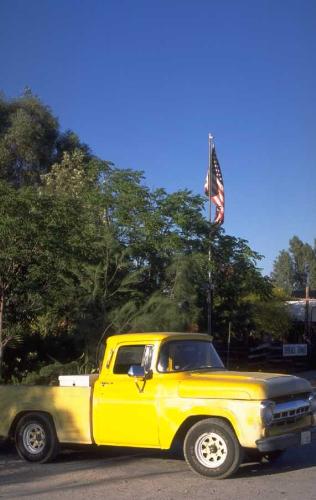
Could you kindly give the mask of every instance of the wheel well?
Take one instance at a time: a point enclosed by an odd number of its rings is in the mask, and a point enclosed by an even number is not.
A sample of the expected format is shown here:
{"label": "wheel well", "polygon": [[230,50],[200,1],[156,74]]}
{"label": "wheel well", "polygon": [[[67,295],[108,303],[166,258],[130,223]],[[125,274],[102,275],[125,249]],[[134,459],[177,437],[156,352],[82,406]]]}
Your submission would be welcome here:
{"label": "wheel well", "polygon": [[215,415],[198,415],[196,416],[192,416],[187,418],[181,425],[177,431],[172,441],[172,443],[170,448],[172,449],[181,443],[182,444],[187,433],[190,428],[198,422],[206,419],[213,418],[219,419],[226,423],[230,426],[234,433],[235,433],[234,429],[231,423],[228,419],[223,417],[219,417]]}
{"label": "wheel well", "polygon": [[23,416],[30,414],[36,414],[45,416],[51,420],[52,424],[55,429],[55,424],[53,418],[49,413],[43,411],[29,410],[25,410],[27,411],[22,411],[17,414],[14,419],[11,425],[9,433],[9,437],[10,439],[14,438],[15,433],[18,423]]}

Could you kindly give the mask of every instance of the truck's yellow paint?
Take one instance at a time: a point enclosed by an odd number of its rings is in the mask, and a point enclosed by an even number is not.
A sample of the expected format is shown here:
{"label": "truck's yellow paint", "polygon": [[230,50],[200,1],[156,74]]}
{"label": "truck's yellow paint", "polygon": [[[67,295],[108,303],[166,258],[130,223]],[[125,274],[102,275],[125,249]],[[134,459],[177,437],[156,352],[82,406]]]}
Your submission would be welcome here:
{"label": "truck's yellow paint", "polygon": [[263,400],[276,397],[284,391],[303,392],[306,388],[306,381],[300,378],[287,375],[283,375],[267,373],[235,372],[231,371],[210,373],[186,375],[186,382],[180,382],[179,387],[179,395],[182,397],[191,397],[225,399],[236,399]]}
{"label": "truck's yellow paint", "polygon": [[90,411],[91,387],[49,387],[16,385],[14,386],[0,386],[1,407],[0,432],[0,436],[6,437],[9,433],[12,424],[18,416],[28,412],[38,411],[48,413],[53,419],[55,425],[58,438],[60,442],[90,444],[92,443],[90,418]]}
{"label": "truck's yellow paint", "polygon": [[[264,373],[246,373],[223,371],[199,374],[187,372],[169,373],[158,373],[157,366],[159,348],[165,342],[171,339],[185,339],[208,340],[207,336],[199,334],[185,334],[153,333],[120,335],[109,338],[103,364],[99,378],[95,385],[93,419],[94,438],[97,444],[106,444],[134,446],[147,446],[168,449],[178,429],[188,418],[198,416],[215,416],[227,419],[231,423],[242,446],[255,447],[256,440],[264,436],[265,432],[260,415],[260,402],[282,394],[296,393],[310,390],[310,386],[305,380],[292,376]],[[153,370],[153,377],[146,381],[142,393],[129,375],[114,375],[113,368],[118,350],[121,346],[134,344],[154,345]],[[285,432],[287,428],[283,427],[281,432]]]}
{"label": "truck's yellow paint", "polygon": [[[89,443],[94,442],[101,445],[119,445],[169,449],[178,430],[188,419],[214,416],[227,419],[235,431],[241,445],[245,447],[256,447],[256,441],[269,433],[262,423],[260,405],[263,400],[312,391],[308,382],[297,377],[276,374],[231,372],[224,370],[204,372],[159,372],[157,365],[160,348],[169,340],[209,340],[204,334],[150,333],[117,335],[109,338],[100,374],[94,385],[92,394],[90,388],[68,387],[48,387],[44,388],[21,386],[0,387],[0,401],[2,417],[0,421],[0,436],[7,436],[12,423],[19,413],[29,411],[41,411],[49,413],[54,421],[59,441],[73,443]],[[123,346],[136,346],[153,345],[152,376],[145,381],[125,374],[115,374],[113,370],[118,349]],[[273,434],[280,434],[311,425],[311,416],[301,422],[283,426],[273,430]]]}

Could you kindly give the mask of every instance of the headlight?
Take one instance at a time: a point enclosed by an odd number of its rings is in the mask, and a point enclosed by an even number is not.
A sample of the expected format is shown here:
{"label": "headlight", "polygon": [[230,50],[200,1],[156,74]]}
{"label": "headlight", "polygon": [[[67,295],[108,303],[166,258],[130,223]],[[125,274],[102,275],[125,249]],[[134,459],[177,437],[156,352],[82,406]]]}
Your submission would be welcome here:
{"label": "headlight", "polygon": [[261,402],[261,417],[263,422],[265,426],[270,426],[273,420],[273,415],[275,404],[273,401],[266,400],[268,401],[265,401]]}
{"label": "headlight", "polygon": [[316,412],[316,394],[311,393],[309,397],[309,401],[311,413],[315,414]]}

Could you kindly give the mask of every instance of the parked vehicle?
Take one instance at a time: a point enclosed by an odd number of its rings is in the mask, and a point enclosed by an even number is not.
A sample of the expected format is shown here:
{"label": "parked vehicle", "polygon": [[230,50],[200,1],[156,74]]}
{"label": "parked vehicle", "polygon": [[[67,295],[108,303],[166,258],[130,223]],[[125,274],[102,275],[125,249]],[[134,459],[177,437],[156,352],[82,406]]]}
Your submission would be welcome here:
{"label": "parked vehicle", "polygon": [[18,452],[22,458],[32,462],[46,462],[53,459],[63,443],[73,443],[170,449],[176,441],[182,444],[186,461],[193,471],[211,478],[226,478],[239,468],[245,449],[272,458],[288,447],[306,445],[316,438],[315,424],[316,402],[310,385],[306,380],[295,376],[265,373],[232,372],[225,369],[208,336],[201,334],[156,333],[118,335],[108,338],[102,367],[99,376],[74,376],[60,377],[61,386],[55,387],[27,386],[0,386],[0,436],[13,438]]}

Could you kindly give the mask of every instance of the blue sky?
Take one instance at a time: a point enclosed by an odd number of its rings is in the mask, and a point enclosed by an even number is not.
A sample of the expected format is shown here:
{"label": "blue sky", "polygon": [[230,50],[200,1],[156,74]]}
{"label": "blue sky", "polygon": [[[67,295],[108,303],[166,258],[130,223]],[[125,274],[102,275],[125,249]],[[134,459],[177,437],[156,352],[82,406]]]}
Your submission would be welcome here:
{"label": "blue sky", "polygon": [[225,183],[226,210],[224,227],[227,233],[247,239],[252,248],[265,256],[262,266],[266,273],[271,272],[273,260],[294,234],[312,245],[316,234],[316,0],[13,0],[2,0],[0,4],[0,87],[8,97],[18,96],[27,84],[58,115],[62,129],[71,128],[101,157],[111,160],[119,167],[143,170],[149,187],[164,187],[169,191],[187,188],[202,194],[208,154],[208,132],[213,133]]}

